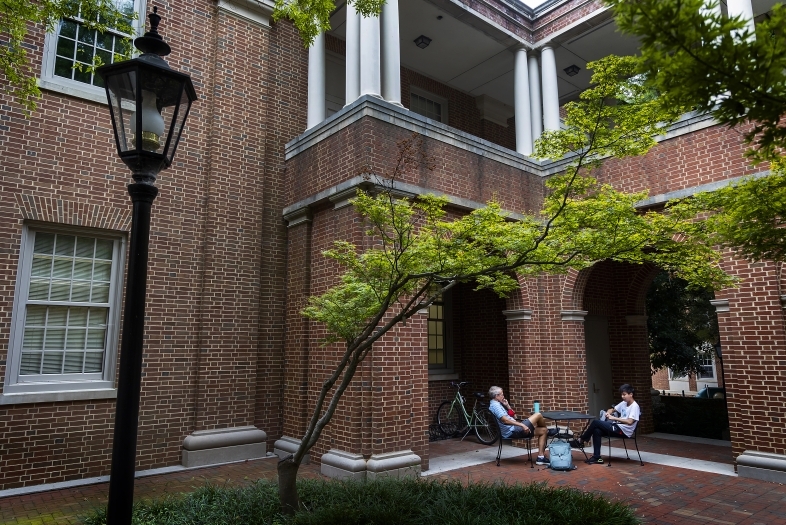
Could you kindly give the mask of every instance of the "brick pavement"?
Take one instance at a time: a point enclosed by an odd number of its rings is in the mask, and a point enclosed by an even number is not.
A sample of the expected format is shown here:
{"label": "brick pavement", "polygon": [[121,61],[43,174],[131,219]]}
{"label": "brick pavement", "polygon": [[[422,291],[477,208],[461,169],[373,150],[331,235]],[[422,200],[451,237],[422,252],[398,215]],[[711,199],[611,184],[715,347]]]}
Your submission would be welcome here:
{"label": "brick pavement", "polygon": [[[615,460],[613,467],[580,464],[577,470],[570,472],[557,472],[541,468],[530,469],[525,457],[505,459],[500,467],[487,463],[435,475],[435,479],[516,483],[544,482],[557,486],[569,486],[597,492],[630,503],[648,525],[683,524],[786,525],[786,485],[651,464],[641,466],[635,461]],[[0,524],[53,525],[80,523],[77,517],[106,502],[108,483],[20,496],[0,498]],[[236,464],[157,475],[138,479],[135,488],[135,498],[141,499],[168,494],[188,492],[206,483],[242,485],[261,478],[270,479],[275,477],[276,459],[265,459]],[[730,458],[730,448],[670,441],[645,437],[639,441],[643,450],[699,459]],[[474,450],[479,446],[470,439],[463,442],[455,440],[432,443],[430,455],[436,457]],[[301,468],[302,477],[319,477],[318,466],[307,465]]]}

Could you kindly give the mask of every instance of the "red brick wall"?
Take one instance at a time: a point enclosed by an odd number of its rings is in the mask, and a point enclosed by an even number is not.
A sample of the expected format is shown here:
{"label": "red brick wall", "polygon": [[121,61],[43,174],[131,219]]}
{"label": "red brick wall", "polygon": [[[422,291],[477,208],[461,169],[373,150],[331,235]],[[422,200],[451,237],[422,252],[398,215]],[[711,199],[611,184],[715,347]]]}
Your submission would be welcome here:
{"label": "red brick wall", "polygon": [[[168,64],[191,75],[198,94],[172,168],[161,173],[152,216],[145,349],[137,464],[138,470],[179,464],[182,439],[196,429],[257,424],[274,438],[280,431],[285,231],[281,220],[284,141],[302,131],[305,120],[305,52],[290,24],[281,23],[268,30],[217,12],[214,2],[200,1],[172,9],[179,15],[164,18],[160,30],[173,49]],[[125,187],[131,175],[117,159],[106,106],[45,91],[38,110],[27,120],[5,94],[0,94],[0,216],[0,295],[0,375],[4,376],[23,217],[33,216],[59,223],[88,225],[128,232],[130,203]],[[114,401],[75,401],[4,406],[0,408],[0,489],[108,474],[114,416]],[[39,69],[44,34],[34,27],[30,39],[34,71]],[[60,205],[67,214],[53,215],[47,209]],[[265,67],[271,61],[281,67]]]}

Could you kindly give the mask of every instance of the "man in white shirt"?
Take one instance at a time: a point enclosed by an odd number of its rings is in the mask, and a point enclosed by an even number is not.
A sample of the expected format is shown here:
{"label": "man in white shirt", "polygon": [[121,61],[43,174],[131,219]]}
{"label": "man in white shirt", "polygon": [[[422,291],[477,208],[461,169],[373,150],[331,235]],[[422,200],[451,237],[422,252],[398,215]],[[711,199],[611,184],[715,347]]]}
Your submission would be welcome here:
{"label": "man in white shirt", "polygon": [[[634,399],[635,388],[628,384],[623,384],[619,390],[623,401],[606,411],[604,420],[593,420],[588,428],[580,437],[581,441],[573,440],[570,445],[576,448],[584,448],[592,436],[594,454],[586,462],[590,464],[602,464],[603,460],[600,453],[603,436],[632,437],[640,417],[640,407]],[[616,410],[618,416],[613,415]]]}

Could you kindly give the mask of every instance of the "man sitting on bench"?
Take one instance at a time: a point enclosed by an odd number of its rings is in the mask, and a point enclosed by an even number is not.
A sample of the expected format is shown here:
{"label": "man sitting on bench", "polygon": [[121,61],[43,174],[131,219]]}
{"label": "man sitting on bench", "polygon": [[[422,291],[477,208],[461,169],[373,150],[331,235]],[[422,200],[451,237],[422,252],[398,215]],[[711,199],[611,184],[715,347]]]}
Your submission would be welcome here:
{"label": "man sitting on bench", "polygon": [[[634,388],[628,384],[623,384],[619,390],[623,401],[605,412],[605,420],[593,420],[587,429],[580,437],[580,441],[573,439],[570,445],[575,448],[584,448],[592,436],[594,453],[586,462],[590,464],[603,464],[601,453],[602,436],[621,437],[632,437],[640,417],[640,407],[634,399]],[[617,416],[612,415],[615,411],[620,414]]]}
{"label": "man sitting on bench", "polygon": [[500,422],[501,439],[537,438],[538,448],[537,465],[549,465],[549,460],[545,456],[545,448],[547,436],[551,431],[547,428],[543,416],[538,412],[520,422],[511,417],[509,411],[513,412],[504,396],[503,389],[497,386],[492,386],[489,391],[490,404],[489,409]]}

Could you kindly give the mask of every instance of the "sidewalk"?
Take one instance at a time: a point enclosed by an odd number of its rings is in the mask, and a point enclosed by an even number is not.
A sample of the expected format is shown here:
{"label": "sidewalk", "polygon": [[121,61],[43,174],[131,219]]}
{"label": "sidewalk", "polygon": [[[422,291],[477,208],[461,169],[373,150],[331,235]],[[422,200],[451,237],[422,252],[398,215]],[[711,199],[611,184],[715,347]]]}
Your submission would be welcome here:
{"label": "sidewalk", "polygon": [[[487,447],[473,442],[453,440],[431,443],[431,470],[422,474],[428,478],[511,483],[545,482],[557,486],[568,486],[600,493],[630,503],[647,524],[687,524],[786,525],[786,485],[739,478],[731,470],[731,450],[722,444],[688,443],[644,435],[638,442],[646,465],[640,466],[634,449],[630,461],[625,460],[624,450],[614,444],[612,466],[580,464],[581,454],[576,450],[573,455],[579,469],[571,472],[558,472],[540,467],[530,468],[525,451],[505,445],[502,463],[498,468],[494,462],[497,446]],[[106,502],[108,483],[25,495],[0,498],[0,524],[77,524],[79,516]],[[244,485],[261,478],[275,478],[277,459],[273,458],[146,477],[136,480],[135,499],[141,499],[191,491],[207,482],[215,484]],[[726,474],[676,467],[688,460],[700,466],[705,464]],[[319,466],[307,465],[300,469],[302,477],[319,477]],[[460,468],[446,471],[437,466],[452,463]],[[665,461],[671,465],[651,463],[646,456]],[[468,457],[472,465],[465,466]]]}

